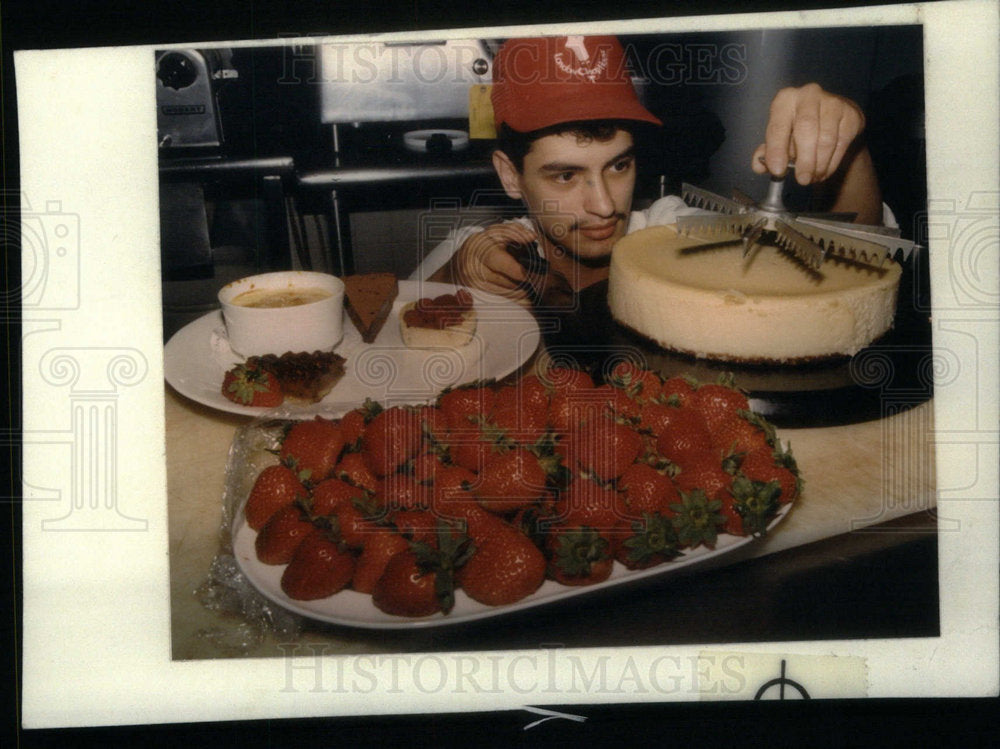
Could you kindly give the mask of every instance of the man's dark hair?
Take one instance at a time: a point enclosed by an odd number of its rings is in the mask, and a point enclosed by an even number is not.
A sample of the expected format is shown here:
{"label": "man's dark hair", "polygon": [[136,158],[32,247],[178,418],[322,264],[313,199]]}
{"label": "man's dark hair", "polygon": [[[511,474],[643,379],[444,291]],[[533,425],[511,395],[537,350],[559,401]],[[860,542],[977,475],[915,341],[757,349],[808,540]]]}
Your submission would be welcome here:
{"label": "man's dark hair", "polygon": [[597,141],[602,142],[609,141],[621,130],[630,133],[635,140],[638,131],[644,129],[642,124],[629,120],[596,120],[561,123],[545,128],[524,133],[516,131],[504,123],[500,125],[496,147],[509,157],[519,172],[523,171],[524,158],[535,141],[548,135],[569,134],[574,136],[581,142]]}

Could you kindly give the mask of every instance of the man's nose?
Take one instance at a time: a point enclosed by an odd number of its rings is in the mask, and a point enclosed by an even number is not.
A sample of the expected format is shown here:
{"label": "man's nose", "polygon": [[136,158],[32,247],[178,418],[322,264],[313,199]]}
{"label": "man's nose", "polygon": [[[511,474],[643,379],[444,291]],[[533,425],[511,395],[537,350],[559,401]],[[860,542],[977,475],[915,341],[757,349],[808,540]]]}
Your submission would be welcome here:
{"label": "man's nose", "polygon": [[598,177],[587,181],[585,185],[584,209],[591,214],[606,218],[614,215],[615,211],[613,199],[604,179]]}

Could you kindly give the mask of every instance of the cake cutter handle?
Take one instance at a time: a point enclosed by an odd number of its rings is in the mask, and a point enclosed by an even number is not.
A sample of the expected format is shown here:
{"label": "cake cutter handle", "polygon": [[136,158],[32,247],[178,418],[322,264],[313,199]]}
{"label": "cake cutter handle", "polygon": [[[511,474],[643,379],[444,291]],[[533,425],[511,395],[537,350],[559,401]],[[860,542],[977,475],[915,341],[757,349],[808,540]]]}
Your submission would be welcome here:
{"label": "cake cutter handle", "polygon": [[[772,175],[770,179],[767,196],[760,204],[760,208],[766,211],[777,213],[783,213],[787,210],[783,202],[783,192],[785,179],[788,175],[790,170],[794,170],[795,162],[789,161],[785,174],[779,177]],[[760,162],[764,163],[763,157],[760,157]]]}

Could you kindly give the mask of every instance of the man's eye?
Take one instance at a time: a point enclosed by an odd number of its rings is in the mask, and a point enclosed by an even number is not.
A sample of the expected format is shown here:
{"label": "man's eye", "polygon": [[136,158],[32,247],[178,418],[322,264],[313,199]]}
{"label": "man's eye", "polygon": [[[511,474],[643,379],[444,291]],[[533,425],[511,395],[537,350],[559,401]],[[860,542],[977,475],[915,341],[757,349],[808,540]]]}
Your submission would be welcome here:
{"label": "man's eye", "polygon": [[612,166],[612,171],[619,172],[623,172],[628,171],[631,167],[633,163],[633,158],[625,158],[615,162]]}
{"label": "man's eye", "polygon": [[568,183],[572,181],[575,176],[575,172],[567,171],[568,172],[557,173],[554,177],[555,181],[559,183]]}

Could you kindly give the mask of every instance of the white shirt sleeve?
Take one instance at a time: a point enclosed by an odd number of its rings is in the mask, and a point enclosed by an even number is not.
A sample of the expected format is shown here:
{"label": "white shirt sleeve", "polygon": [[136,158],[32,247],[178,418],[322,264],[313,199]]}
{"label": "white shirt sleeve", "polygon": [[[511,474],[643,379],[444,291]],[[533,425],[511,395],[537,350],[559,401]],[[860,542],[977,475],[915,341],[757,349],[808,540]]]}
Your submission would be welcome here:
{"label": "white shirt sleeve", "polygon": [[[484,230],[487,226],[475,225],[469,225],[452,230],[446,238],[429,252],[410,276],[409,280],[426,280],[449,261],[454,254],[464,243],[471,236]],[[525,217],[520,217],[509,221],[515,221],[531,229],[531,222]]]}
{"label": "white shirt sleeve", "polygon": [[678,195],[668,195],[659,199],[646,209],[634,211],[630,214],[627,233],[631,233],[649,227],[675,223],[678,217],[692,214],[703,213],[702,209],[687,205]]}

